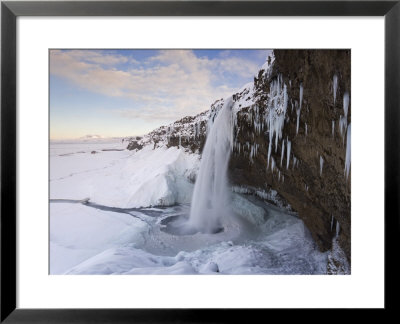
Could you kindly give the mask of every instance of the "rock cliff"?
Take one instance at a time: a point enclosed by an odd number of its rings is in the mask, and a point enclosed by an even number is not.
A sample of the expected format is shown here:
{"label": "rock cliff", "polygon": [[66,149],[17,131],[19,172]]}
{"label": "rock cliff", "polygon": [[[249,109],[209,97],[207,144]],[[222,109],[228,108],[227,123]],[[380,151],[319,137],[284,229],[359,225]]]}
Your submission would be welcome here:
{"label": "rock cliff", "polygon": [[[351,131],[351,54],[349,50],[274,50],[252,82],[233,95],[235,103],[232,111],[233,119],[233,135],[232,152],[229,165],[229,177],[232,185],[248,193],[266,193],[277,192],[279,197],[283,198],[305,223],[322,252],[331,249],[333,241],[342,248],[349,261],[351,260],[351,203],[350,199],[351,187],[350,157]],[[206,138],[207,132],[223,103],[223,98],[214,102],[209,110],[193,117],[186,117],[168,126],[163,126],[140,138],[132,138],[127,149],[140,149],[145,145],[166,146],[178,146],[201,154]]]}

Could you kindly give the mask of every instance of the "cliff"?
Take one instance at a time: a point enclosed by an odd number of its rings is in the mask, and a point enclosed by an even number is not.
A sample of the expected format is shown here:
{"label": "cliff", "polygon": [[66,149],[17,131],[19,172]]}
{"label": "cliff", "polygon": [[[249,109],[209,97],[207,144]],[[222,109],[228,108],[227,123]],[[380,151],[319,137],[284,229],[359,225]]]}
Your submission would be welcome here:
{"label": "cliff", "polygon": [[[330,250],[334,241],[344,250],[348,260],[351,260],[351,221],[350,180],[351,106],[350,102],[351,92],[351,58],[349,50],[275,50],[251,83],[245,86],[233,96],[235,103],[232,110],[233,122],[233,135],[232,152],[229,165],[229,178],[232,185],[244,192],[267,198],[271,192],[276,192],[298,215],[304,222],[322,251]],[[206,138],[207,132],[223,103],[222,99],[216,101],[209,110],[193,117],[186,117],[168,126],[163,126],[140,138],[132,138],[127,149],[140,149],[145,145],[164,146],[177,146],[201,154]]]}

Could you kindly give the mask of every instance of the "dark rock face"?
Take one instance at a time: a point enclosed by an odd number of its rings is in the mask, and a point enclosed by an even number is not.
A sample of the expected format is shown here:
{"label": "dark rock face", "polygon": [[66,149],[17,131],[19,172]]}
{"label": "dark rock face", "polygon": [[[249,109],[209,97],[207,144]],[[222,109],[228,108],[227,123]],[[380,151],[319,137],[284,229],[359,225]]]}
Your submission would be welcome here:
{"label": "dark rock face", "polygon": [[143,148],[143,146],[142,145],[137,142],[139,141],[134,140],[130,141],[130,142],[127,147],[128,150],[133,150],[137,149],[139,150]]}
{"label": "dark rock face", "polygon": [[[257,155],[250,161],[248,153],[234,151],[230,163],[230,180],[235,184],[256,186],[262,188],[273,188],[296,210],[311,232],[321,250],[331,249],[332,239],[336,234],[336,225],[339,230],[339,243],[350,261],[350,232],[351,228],[350,207],[350,179],[344,175],[346,150],[345,130],[340,134],[339,119],[344,115],[343,98],[345,92],[351,93],[350,66],[350,51],[344,50],[274,50],[275,60],[271,72],[267,75],[261,71],[254,81],[258,110],[265,109],[270,83],[280,75],[287,86],[288,102],[287,115],[283,129],[282,138],[291,141],[291,151],[296,160],[292,159],[286,169],[286,152],[281,166],[281,157],[282,141],[278,142],[278,150],[272,150],[271,155],[276,162],[275,171],[267,170],[268,158],[268,132],[261,132],[258,136],[252,123],[245,114],[254,110],[256,106],[251,106],[239,112],[237,118],[237,134],[236,141],[240,142],[245,149],[246,142],[259,144]],[[294,100],[299,101],[301,84],[303,88],[303,97],[299,120],[299,129],[296,135],[297,121],[296,107],[291,107]],[[334,104],[333,87],[333,78],[334,74],[338,76],[336,101]],[[350,102],[347,117],[347,124],[351,123],[351,108]],[[323,159],[322,174],[321,173],[321,158]],[[332,120],[334,124],[334,130],[332,135]]]}

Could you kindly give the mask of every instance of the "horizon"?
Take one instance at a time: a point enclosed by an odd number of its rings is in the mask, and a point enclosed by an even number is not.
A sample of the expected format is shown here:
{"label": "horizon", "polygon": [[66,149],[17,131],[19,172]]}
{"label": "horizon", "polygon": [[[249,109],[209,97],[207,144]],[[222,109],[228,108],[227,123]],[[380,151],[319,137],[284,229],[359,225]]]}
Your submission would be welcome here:
{"label": "horizon", "polygon": [[207,110],[216,99],[225,98],[239,89],[245,84],[251,82],[266,59],[271,50],[218,49],[184,50],[128,50],[54,49],[49,51],[50,69],[50,140],[77,140],[95,134],[104,138],[122,138],[144,135],[157,128],[174,122],[184,117],[196,115]]}

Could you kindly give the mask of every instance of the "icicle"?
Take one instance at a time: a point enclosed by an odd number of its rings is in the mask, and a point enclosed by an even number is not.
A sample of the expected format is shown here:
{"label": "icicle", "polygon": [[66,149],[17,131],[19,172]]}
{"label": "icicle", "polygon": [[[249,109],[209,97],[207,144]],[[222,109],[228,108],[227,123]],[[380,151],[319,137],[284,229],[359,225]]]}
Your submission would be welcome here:
{"label": "icicle", "polygon": [[267,168],[268,170],[270,160],[271,152],[271,141],[269,142],[268,153]]}
{"label": "icicle", "polygon": [[333,119],[332,122],[332,136],[334,136],[335,123]]}
{"label": "icicle", "polygon": [[286,166],[288,170],[290,162],[291,144],[291,140],[290,142],[287,138],[287,166]]}
{"label": "icicle", "polygon": [[303,85],[301,82],[300,87],[300,110],[302,106],[303,92]]}
{"label": "icicle", "polygon": [[271,169],[272,173],[273,173],[275,166],[275,161],[273,157],[271,159]]}
{"label": "icicle", "polygon": [[340,225],[338,219],[336,222],[336,237],[338,237],[340,230]]}
{"label": "icicle", "polygon": [[333,220],[334,222],[333,214],[330,216],[332,216],[331,219],[331,229],[330,229],[332,233],[333,225]]}
{"label": "icicle", "polygon": [[337,88],[338,82],[338,77],[336,73],[333,77],[333,91],[334,105],[336,101]]}
{"label": "icicle", "polygon": [[284,153],[285,147],[285,142],[286,141],[282,140],[282,144],[281,159],[280,166],[282,167]]}
{"label": "icicle", "polygon": [[343,97],[343,103],[344,115],[347,121],[348,110],[349,102],[349,96],[348,92],[345,92],[345,93]]}
{"label": "icicle", "polygon": [[305,124],[305,133],[306,137],[308,133],[308,127],[306,122]]}
{"label": "icicle", "polygon": [[303,95],[303,86],[301,82],[300,87],[300,93],[299,98],[300,96],[300,102],[298,107],[296,107],[297,121],[296,131],[296,135],[298,134],[299,126],[299,119],[302,105]]}
{"label": "icicle", "polygon": [[323,160],[322,156],[320,156],[320,177],[322,175],[322,171],[324,162],[324,158]]}
{"label": "icicle", "polygon": [[270,85],[270,92],[268,95],[267,109],[268,113],[265,117],[269,131],[269,139],[271,144],[271,148],[269,148],[269,153],[272,148],[272,141],[275,135],[275,152],[277,152],[278,140],[282,138],[282,130],[284,125],[286,114],[288,99],[287,93],[287,89],[286,85],[282,83],[282,77],[280,74]]}
{"label": "icicle", "polygon": [[343,97],[343,103],[344,117],[340,116],[339,123],[340,128],[340,132],[343,138],[343,142],[344,142],[344,138],[345,132],[347,128],[347,119],[349,103],[349,95],[346,91]]}
{"label": "icicle", "polygon": [[351,124],[349,124],[347,130],[347,138],[346,153],[345,164],[345,168],[344,170],[346,177],[347,180],[349,175],[351,164]]}
{"label": "icicle", "polygon": [[278,181],[280,181],[280,178],[281,174],[279,170],[278,175]]}

